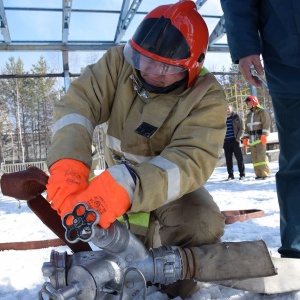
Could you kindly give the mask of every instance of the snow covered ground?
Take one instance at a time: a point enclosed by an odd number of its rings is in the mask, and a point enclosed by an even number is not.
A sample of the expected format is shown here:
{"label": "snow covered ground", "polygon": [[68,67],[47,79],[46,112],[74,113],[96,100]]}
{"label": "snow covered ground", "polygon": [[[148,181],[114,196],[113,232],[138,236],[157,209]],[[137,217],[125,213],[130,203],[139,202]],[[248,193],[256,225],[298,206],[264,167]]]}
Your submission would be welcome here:
{"label": "snow covered ground", "polygon": [[[226,227],[222,241],[234,241],[265,240],[272,256],[279,257],[276,249],[280,246],[279,225],[279,212],[275,187],[275,174],[278,168],[277,162],[271,162],[272,177],[263,181],[254,180],[253,168],[251,164],[246,164],[246,181],[237,180],[226,182],[227,174],[225,167],[216,168],[212,176],[206,184],[206,188],[210,191],[221,210],[260,209],[264,211],[265,216],[261,218],[251,219],[244,222],[237,222]],[[0,251],[0,300],[36,300],[38,292],[45,280],[41,271],[42,264],[50,259],[51,247],[46,249],[17,251],[13,250]],[[20,201],[20,208],[17,200],[0,195],[0,243],[8,242],[38,240],[47,239],[56,237],[28,208],[25,201]],[[272,295],[261,295],[205,283],[199,292],[188,298],[190,300],[228,299],[233,300],[265,300],[269,299],[300,300],[300,292]],[[168,300],[169,298],[157,291],[154,286],[148,289],[148,300]],[[69,251],[67,246],[54,247],[59,252]],[[181,300],[178,296],[175,300]]]}

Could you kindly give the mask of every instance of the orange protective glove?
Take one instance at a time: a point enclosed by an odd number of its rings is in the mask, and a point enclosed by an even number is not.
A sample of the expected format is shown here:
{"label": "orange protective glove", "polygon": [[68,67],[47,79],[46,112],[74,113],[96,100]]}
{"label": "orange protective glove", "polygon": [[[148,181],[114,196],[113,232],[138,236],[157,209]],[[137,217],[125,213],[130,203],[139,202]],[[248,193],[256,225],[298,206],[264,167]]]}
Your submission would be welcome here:
{"label": "orange protective glove", "polygon": [[[119,217],[128,211],[131,205],[131,198],[130,194],[133,194],[135,184],[131,174],[126,168],[125,165],[119,165],[114,167],[109,168],[96,177],[91,180],[87,189],[77,195],[70,201],[64,203],[61,209],[62,216],[71,212],[76,204],[82,202],[86,203],[90,209],[94,209],[98,212],[100,217],[99,224],[102,228],[107,228]],[[126,183],[126,189],[120,184],[116,181],[112,174],[116,175],[116,172],[109,172],[113,168],[118,171],[116,177],[124,183]],[[124,174],[126,176],[119,176]]]}
{"label": "orange protective glove", "polygon": [[[47,186],[47,201],[51,203],[51,207],[58,212],[59,215],[63,217],[64,215],[61,210],[62,205],[66,202],[69,202],[71,198],[68,196],[80,193],[88,187],[88,183],[89,169],[85,164],[79,161],[71,159],[61,159],[52,165],[50,169],[50,175]],[[69,212],[72,211],[74,206],[73,205]]]}
{"label": "orange protective glove", "polygon": [[245,147],[249,147],[248,141],[249,139],[248,138],[244,138],[243,141],[243,143]]}
{"label": "orange protective glove", "polygon": [[261,135],[260,137],[261,143],[262,145],[266,145],[267,141],[267,136],[265,135]]}

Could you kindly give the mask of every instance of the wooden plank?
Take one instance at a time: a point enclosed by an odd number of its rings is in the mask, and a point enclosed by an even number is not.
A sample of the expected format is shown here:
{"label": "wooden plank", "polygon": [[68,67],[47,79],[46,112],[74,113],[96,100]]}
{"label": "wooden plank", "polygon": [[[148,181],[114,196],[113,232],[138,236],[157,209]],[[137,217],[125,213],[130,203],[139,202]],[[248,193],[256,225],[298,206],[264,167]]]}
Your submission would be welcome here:
{"label": "wooden plank", "polygon": [[61,246],[66,244],[65,242],[58,238],[56,239],[51,239],[34,241],[16,242],[14,242],[0,243],[0,251],[9,250],[26,250],[39,249],[53,247]]}

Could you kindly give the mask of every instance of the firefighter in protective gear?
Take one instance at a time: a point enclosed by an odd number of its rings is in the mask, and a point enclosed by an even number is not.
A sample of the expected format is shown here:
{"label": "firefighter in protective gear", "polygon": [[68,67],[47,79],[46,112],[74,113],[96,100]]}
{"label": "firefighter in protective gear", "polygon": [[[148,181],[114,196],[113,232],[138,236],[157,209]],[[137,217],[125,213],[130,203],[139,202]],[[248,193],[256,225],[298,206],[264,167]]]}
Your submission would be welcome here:
{"label": "firefighter in protective gear", "polygon": [[[218,243],[224,231],[224,218],[212,197],[203,186],[213,172],[222,149],[226,128],[226,115],[227,105],[224,92],[214,76],[205,69],[203,65],[208,43],[208,30],[193,1],[186,0],[170,5],[159,6],[148,14],[138,27],[135,33],[125,46],[113,47],[96,63],[85,68],[80,77],[71,84],[65,96],[54,107],[53,139],[48,155],[48,162],[50,177],[47,186],[47,199],[62,217],[79,202],[86,202],[90,208],[97,210],[100,215],[99,225],[106,228],[123,214],[128,213],[130,221],[141,215],[147,216],[149,221],[142,223],[144,227],[131,225],[132,231],[140,236],[147,247],[152,247],[154,243],[186,247],[207,244]],[[105,158],[108,168],[89,182],[88,177],[91,161],[91,148],[93,129],[100,124],[105,127]],[[199,285],[192,280],[186,280],[161,288],[171,296],[185,298],[197,291]]]}
{"label": "firefighter in protective gear", "polygon": [[270,131],[270,117],[267,111],[260,105],[258,100],[256,96],[251,95],[244,99],[250,111],[247,115],[246,120],[246,125],[243,142],[245,147],[250,147],[252,161],[256,178],[254,179],[264,179],[270,175],[270,171],[268,163],[268,158],[266,154],[266,149],[267,137]]}

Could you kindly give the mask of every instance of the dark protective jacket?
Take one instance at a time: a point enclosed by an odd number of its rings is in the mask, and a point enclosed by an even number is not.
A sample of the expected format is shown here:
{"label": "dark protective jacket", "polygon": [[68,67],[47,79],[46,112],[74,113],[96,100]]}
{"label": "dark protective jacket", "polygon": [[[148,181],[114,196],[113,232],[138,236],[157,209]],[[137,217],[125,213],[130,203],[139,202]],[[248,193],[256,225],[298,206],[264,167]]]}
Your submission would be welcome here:
{"label": "dark protective jacket", "polygon": [[233,112],[232,115],[232,121],[234,134],[236,141],[240,142],[241,138],[243,137],[244,131],[244,123],[242,119],[237,113]]}
{"label": "dark protective jacket", "polygon": [[269,88],[271,96],[290,98],[300,98],[300,92],[299,86],[300,78],[300,0],[221,0],[221,3],[225,18],[225,26],[231,55],[233,63],[238,63],[239,59],[254,54],[262,54],[264,61],[264,65]]}
{"label": "dark protective jacket", "polygon": [[151,211],[184,195],[197,189],[205,183],[212,173],[218,160],[223,144],[226,128],[226,114],[227,104],[224,91],[214,76],[208,72],[199,76],[194,86],[187,89],[180,87],[167,94],[155,94],[145,92],[140,84],[135,70],[124,59],[122,46],[109,49],[97,63],[86,67],[81,76],[71,84],[65,96],[54,107],[54,119],[52,144],[48,154],[48,166],[63,158],[72,158],[83,162],[87,165],[91,166],[91,147],[93,131],[98,124],[106,124],[105,157],[108,166],[121,167],[121,162],[126,162],[137,176],[137,180],[132,201],[131,212]]}

